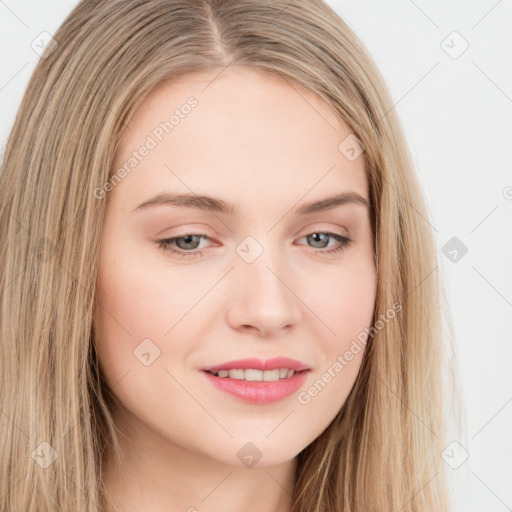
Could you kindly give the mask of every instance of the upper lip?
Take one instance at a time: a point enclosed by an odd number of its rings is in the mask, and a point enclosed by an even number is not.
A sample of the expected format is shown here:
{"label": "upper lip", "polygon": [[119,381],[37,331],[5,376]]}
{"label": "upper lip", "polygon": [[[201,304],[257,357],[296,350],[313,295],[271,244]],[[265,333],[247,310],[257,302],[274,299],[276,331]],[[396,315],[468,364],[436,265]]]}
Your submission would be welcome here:
{"label": "upper lip", "polygon": [[280,369],[282,368],[291,369],[297,372],[310,369],[308,365],[297,360],[286,357],[277,357],[265,360],[256,358],[251,358],[231,361],[216,365],[201,368],[201,370],[215,373],[221,370],[242,369],[271,370]]}

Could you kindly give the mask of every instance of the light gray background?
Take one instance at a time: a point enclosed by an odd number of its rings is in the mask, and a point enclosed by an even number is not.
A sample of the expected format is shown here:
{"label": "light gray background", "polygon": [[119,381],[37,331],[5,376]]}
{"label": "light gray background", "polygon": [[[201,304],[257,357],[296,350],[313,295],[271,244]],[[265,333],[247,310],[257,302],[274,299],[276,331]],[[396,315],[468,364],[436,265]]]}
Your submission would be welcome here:
{"label": "light gray background", "polygon": [[[465,400],[467,421],[464,435],[442,455],[454,466],[469,456],[457,469],[448,469],[457,512],[499,512],[512,510],[512,346],[511,342],[512,312],[512,0],[455,1],[427,0],[327,0],[362,39],[382,72],[392,93],[407,136],[430,211],[438,248],[440,267],[450,298],[457,344],[457,356]],[[43,31],[53,34],[77,1],[61,0],[50,3],[33,0],[0,0],[0,150],[3,156],[6,140],[29,77],[39,57],[32,48]],[[442,249],[454,236],[467,247],[468,252],[454,262],[452,248]]]}

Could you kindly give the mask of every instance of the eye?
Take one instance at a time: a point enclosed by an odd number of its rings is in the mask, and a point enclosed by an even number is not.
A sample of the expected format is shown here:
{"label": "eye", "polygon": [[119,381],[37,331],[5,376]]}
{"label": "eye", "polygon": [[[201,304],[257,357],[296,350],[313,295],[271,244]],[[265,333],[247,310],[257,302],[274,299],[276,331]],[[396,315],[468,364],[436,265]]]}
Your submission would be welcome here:
{"label": "eye", "polygon": [[348,247],[353,240],[349,237],[330,232],[323,232],[319,231],[310,234],[303,237],[311,241],[315,244],[318,250],[318,243],[321,249],[329,246],[325,244],[328,243],[328,239],[335,239],[338,243],[333,246],[328,250],[320,250],[314,251],[323,254],[327,253],[328,254],[336,253],[342,251]]}
{"label": "eye", "polygon": [[[201,239],[211,240],[209,236],[203,233],[188,233],[182,236],[163,239],[157,241],[159,248],[174,255],[181,257],[190,257],[201,256],[201,252],[197,250],[199,246]],[[330,232],[326,232],[316,231],[301,238],[298,240],[306,239],[314,244],[316,249],[315,253],[326,254],[338,253],[348,247],[353,240],[349,237]],[[333,239],[338,243],[333,246],[328,244],[329,239]],[[332,247],[328,250],[322,250],[326,247]],[[178,250],[172,248],[177,246]]]}
{"label": "eye", "polygon": [[[159,248],[181,257],[189,257],[202,254],[196,250],[198,246],[198,239],[210,239],[205,233],[190,233],[179,237],[168,238],[158,241]],[[180,250],[176,250],[171,247],[175,244]],[[187,249],[193,249],[191,251]]]}

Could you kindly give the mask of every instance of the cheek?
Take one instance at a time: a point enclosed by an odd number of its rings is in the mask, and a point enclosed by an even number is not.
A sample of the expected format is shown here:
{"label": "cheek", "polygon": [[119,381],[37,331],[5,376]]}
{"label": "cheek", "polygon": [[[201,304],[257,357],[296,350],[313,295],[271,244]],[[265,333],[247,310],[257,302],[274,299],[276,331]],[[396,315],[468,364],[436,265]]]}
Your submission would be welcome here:
{"label": "cheek", "polygon": [[205,291],[200,279],[190,279],[190,273],[180,271],[177,265],[173,271],[165,266],[155,267],[154,263],[150,263],[145,255],[126,252],[121,256],[112,258],[109,263],[100,265],[98,284],[98,299],[104,307],[102,314],[106,320],[117,321],[133,338],[154,336],[161,337],[183,316],[193,303],[198,301]]}
{"label": "cheek", "polygon": [[376,286],[376,281],[373,265],[360,265],[356,270],[354,265],[343,270],[337,269],[335,273],[322,283],[322,293],[309,293],[311,308],[320,319],[317,332],[318,354],[321,355],[315,372],[308,379],[303,388],[296,396],[301,412],[309,418],[311,428],[318,436],[335,417],[345,402],[355,382],[360,369],[366,347],[364,342],[365,338],[360,335],[371,325],[374,310]]}
{"label": "cheek", "polygon": [[143,340],[150,339],[160,348],[159,338],[162,334],[161,300],[160,289],[156,288],[151,270],[143,265],[128,252],[119,251],[121,256],[112,255],[107,246],[100,260],[96,290],[95,329],[97,340],[96,344],[100,363],[108,380],[111,385],[119,380],[130,370],[140,367],[140,362],[135,359],[134,352]]}
{"label": "cheek", "polygon": [[[172,339],[187,339],[190,335],[191,330],[190,318],[194,317],[194,307],[208,291],[211,282],[195,278],[191,280],[191,273],[179,270],[178,266],[170,270],[167,266],[155,267],[154,263],[148,264],[148,258],[130,251],[119,251],[119,257],[106,253],[100,260],[97,287],[97,303],[95,317],[98,356],[110,383],[116,382],[130,370],[138,370],[141,365],[135,355],[145,346],[144,353],[149,348],[157,356],[152,364],[153,368],[165,366]],[[189,345],[180,343],[172,343],[172,352],[175,358],[180,360],[185,358]]]}
{"label": "cheek", "polygon": [[321,320],[325,326],[323,339],[331,339],[339,348],[346,343],[350,344],[350,340],[371,324],[374,310],[376,294],[376,278],[374,264],[369,257],[366,262],[360,260],[358,264],[344,266],[322,276],[321,280],[317,280],[314,284],[315,288],[308,293],[311,308]]}
{"label": "cheek", "polygon": [[[316,281],[315,288],[308,292],[308,304],[319,319],[317,339],[321,356],[317,370],[306,385],[303,393],[297,397],[302,406],[310,404],[318,410],[330,411],[332,418],[345,401],[354,383],[361,365],[365,349],[365,330],[371,326],[375,306],[376,278],[372,257],[368,256],[323,275],[321,279]],[[317,287],[321,285],[321,293]]]}

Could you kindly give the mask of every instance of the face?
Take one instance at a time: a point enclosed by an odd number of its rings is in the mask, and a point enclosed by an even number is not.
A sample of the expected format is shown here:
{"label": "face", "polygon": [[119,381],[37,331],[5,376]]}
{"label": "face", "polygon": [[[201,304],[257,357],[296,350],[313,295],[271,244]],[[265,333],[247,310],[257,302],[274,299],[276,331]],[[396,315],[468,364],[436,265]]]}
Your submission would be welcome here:
{"label": "face", "polygon": [[[272,75],[239,67],[219,74],[193,73],[157,87],[133,116],[119,146],[113,171],[119,177],[103,188],[108,206],[102,234],[94,326],[98,355],[105,378],[122,405],[113,417],[129,431],[134,447],[143,445],[158,454],[190,453],[233,466],[243,465],[248,454],[259,458],[259,466],[288,462],[325,430],[343,405],[355,381],[363,357],[364,345],[353,342],[371,323],[375,301],[376,285],[370,212],[364,201],[348,201],[321,208],[304,207],[338,194],[351,193],[369,201],[363,156],[338,149],[351,132],[327,105],[309,91]],[[308,368],[285,380],[255,382],[250,379],[275,379],[276,372],[241,372],[215,377],[203,369],[250,357],[262,363],[277,357],[288,357]],[[176,198],[186,194],[215,198],[208,200]],[[276,361],[277,368],[293,369],[291,361]],[[253,361],[248,368],[262,369]],[[159,195],[160,201],[147,203]]]}

